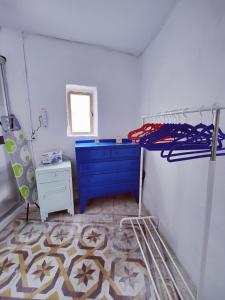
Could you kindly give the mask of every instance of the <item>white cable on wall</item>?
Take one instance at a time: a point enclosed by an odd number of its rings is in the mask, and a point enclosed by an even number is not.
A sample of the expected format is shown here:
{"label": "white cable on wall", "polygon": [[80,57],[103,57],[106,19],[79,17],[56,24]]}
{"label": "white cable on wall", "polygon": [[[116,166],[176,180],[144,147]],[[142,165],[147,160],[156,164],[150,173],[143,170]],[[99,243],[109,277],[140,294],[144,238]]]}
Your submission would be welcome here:
{"label": "white cable on wall", "polygon": [[[25,45],[24,41],[25,37],[25,33],[23,31],[22,33],[22,39],[23,53],[24,63],[25,77],[26,81],[27,95],[27,101],[29,112],[29,117],[31,126],[32,134],[34,130],[34,129],[32,117],[32,113],[30,99],[30,90],[28,78],[27,64],[26,57]],[[33,146],[32,139],[27,141],[31,142],[30,143],[30,145],[32,156],[33,165],[36,166],[37,164],[36,160],[35,159]]]}

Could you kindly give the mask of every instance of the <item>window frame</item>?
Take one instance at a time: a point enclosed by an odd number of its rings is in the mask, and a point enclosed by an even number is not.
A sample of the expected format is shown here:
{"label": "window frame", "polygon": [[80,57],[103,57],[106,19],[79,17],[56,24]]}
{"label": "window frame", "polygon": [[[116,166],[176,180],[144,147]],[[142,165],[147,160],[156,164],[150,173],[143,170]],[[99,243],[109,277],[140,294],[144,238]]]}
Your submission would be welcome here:
{"label": "window frame", "polygon": [[[83,86],[68,84],[67,86],[66,84],[66,89],[67,121],[67,136],[71,137],[80,138],[98,137],[98,110],[97,91],[97,87]],[[71,95],[86,95],[90,96],[90,122],[91,128],[90,132],[76,132],[72,131],[72,121],[71,100]]]}
{"label": "window frame", "polygon": [[[67,93],[68,99],[67,98],[68,103],[68,112],[69,120],[70,132],[75,135],[93,135],[94,133],[94,127],[93,122],[94,124],[93,116],[94,118],[93,105],[93,97],[92,93],[88,92],[81,92],[71,91]],[[91,130],[88,132],[81,132],[75,131],[77,132],[72,131],[72,120],[71,103],[71,95],[86,95],[90,97],[90,124]]]}

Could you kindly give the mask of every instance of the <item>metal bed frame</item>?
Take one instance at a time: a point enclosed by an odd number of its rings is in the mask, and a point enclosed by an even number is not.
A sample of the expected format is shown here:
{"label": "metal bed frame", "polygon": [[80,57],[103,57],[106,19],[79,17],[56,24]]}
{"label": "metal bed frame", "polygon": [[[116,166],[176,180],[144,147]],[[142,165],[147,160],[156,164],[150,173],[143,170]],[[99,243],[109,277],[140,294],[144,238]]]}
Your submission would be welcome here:
{"label": "metal bed frame", "polygon": [[[188,294],[190,299],[195,300],[203,300],[203,291],[205,278],[208,249],[209,234],[211,219],[211,212],[214,193],[215,174],[218,131],[219,127],[220,111],[225,109],[225,107],[215,104],[210,107],[201,106],[200,108],[195,108],[191,109],[187,108],[178,110],[169,111],[152,115],[142,115],[142,126],[147,120],[162,117],[183,115],[195,113],[209,112],[211,111],[213,115],[213,122],[214,126],[213,139],[210,159],[209,161],[207,185],[206,204],[204,216],[204,225],[201,250],[201,256],[200,273],[197,294],[197,299],[181,272],[178,265],[172,255],[166,244],[163,240],[158,231],[158,227],[153,222],[156,217],[152,216],[141,216],[142,210],[142,185],[143,169],[144,149],[141,147],[140,173],[139,192],[139,208],[137,217],[130,217],[122,218],[120,222],[120,228],[122,228],[124,222],[130,223],[138,244],[146,266],[147,271],[151,280],[155,294],[157,300],[161,300],[160,294],[155,281],[146,255],[149,254],[159,275],[160,280],[169,300],[173,300],[171,293],[167,285],[159,266],[159,257],[169,277],[172,282],[177,293],[181,300],[185,300],[184,296],[173,275],[170,270],[167,260],[164,256],[165,253],[176,271],[180,281],[183,285],[186,295]],[[157,240],[161,243],[161,251],[157,244]],[[157,257],[154,255],[156,251]],[[144,252],[145,248],[147,253]],[[144,240],[144,246],[142,243]]]}

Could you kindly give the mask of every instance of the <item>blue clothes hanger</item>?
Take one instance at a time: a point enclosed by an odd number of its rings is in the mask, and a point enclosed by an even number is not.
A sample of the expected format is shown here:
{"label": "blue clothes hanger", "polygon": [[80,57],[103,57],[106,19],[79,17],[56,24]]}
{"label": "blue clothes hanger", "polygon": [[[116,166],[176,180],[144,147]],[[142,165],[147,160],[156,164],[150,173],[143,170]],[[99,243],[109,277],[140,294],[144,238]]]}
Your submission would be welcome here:
{"label": "blue clothes hanger", "polygon": [[[195,126],[186,123],[184,124],[165,124],[157,131],[153,133],[148,134],[140,139],[140,145],[146,149],[152,151],[161,151],[161,157],[167,158],[168,161],[171,162],[194,159],[205,157],[209,157],[211,154],[211,145],[212,143],[214,126],[201,123]],[[220,128],[218,134],[218,143],[217,147],[218,151],[225,150],[225,148],[222,148],[222,141],[225,140],[225,135]],[[170,137],[174,139],[173,141],[159,141],[166,137]],[[225,155],[222,151],[221,153],[216,154],[220,156]]]}
{"label": "blue clothes hanger", "polygon": [[[168,156],[173,157],[173,156],[186,155],[192,154],[199,150],[200,151],[206,152],[210,151],[210,145],[207,143],[184,143],[180,142],[178,143],[170,144],[170,147],[168,144],[168,147],[163,149],[161,152],[161,157],[163,158],[167,158]],[[172,152],[177,151],[179,151],[178,150],[182,152],[174,153]],[[186,153],[185,151],[186,149]],[[201,149],[203,150],[200,150]]]}
{"label": "blue clothes hanger", "polygon": [[[177,150],[177,146],[175,145],[170,149],[168,154],[166,156],[163,152],[163,157],[166,157],[169,162],[173,162],[185,160],[195,159],[199,158],[210,157],[211,155],[212,143],[209,147],[208,145],[208,149],[203,150],[194,150],[196,148],[197,149],[198,147],[198,145],[192,145],[193,148],[191,149],[194,151],[173,153],[173,152]],[[223,141],[225,140],[225,136],[220,128],[220,134],[219,132],[220,137],[218,139],[217,151],[216,155],[219,156],[224,156],[225,154],[225,152],[223,152],[225,149],[222,142]],[[186,150],[186,146],[184,143],[183,145],[179,145],[179,150],[182,150],[182,146],[184,150]],[[181,157],[179,158],[172,158],[174,157]],[[188,155],[190,156],[185,156]]]}
{"label": "blue clothes hanger", "polygon": [[[209,150],[198,150],[200,151],[182,153],[170,155],[170,153],[166,156],[168,162],[175,162],[189,160],[201,158],[211,157],[211,151]],[[224,146],[223,148],[217,149],[216,157],[217,156],[225,156],[225,148]],[[175,156],[183,156],[188,154],[192,154],[192,156],[183,157],[179,158],[172,158]],[[220,151],[224,151],[224,152],[220,153],[217,152]],[[173,150],[172,148],[171,151]]]}
{"label": "blue clothes hanger", "polygon": [[166,141],[160,142],[160,140],[165,138],[166,137],[176,138],[180,138],[187,134],[191,131],[192,127],[191,125],[187,124],[164,124],[158,131],[148,134],[142,138],[141,138],[139,143],[141,147],[143,147],[149,150],[161,150],[163,145],[164,146],[165,146],[171,142]]}
{"label": "blue clothes hanger", "polygon": [[[171,159],[171,157],[177,156],[192,155],[190,159],[193,159],[193,154],[206,153],[211,151],[211,142],[212,144],[214,126],[213,125],[207,126],[209,128],[206,128],[204,124],[200,124],[195,127],[201,128],[199,127],[203,128],[202,132],[199,132],[200,135],[204,135],[207,134],[209,139],[208,142],[204,143],[198,143],[198,137],[195,136],[196,141],[192,140],[194,139],[189,139],[186,143],[186,141],[177,142],[175,141],[171,143],[170,144],[170,148],[168,153],[165,151],[168,150],[168,146],[167,149],[164,148],[161,153],[161,157],[165,158],[169,157],[169,161],[176,161]],[[225,140],[225,134],[221,131],[223,130],[219,129],[218,135],[218,139],[217,150],[222,149],[223,144],[222,141]],[[184,150],[191,150],[193,151],[184,152]],[[178,150],[182,150],[179,152],[173,153]],[[197,151],[201,149],[205,149],[206,150]],[[199,159],[199,156],[195,157]]]}
{"label": "blue clothes hanger", "polygon": [[[177,144],[177,141],[179,141],[183,139],[187,140],[188,138],[190,143],[194,140],[196,142],[202,143],[206,143],[209,145],[211,142],[209,134],[201,134],[200,136],[199,132],[191,125],[186,123],[184,124],[166,124],[162,126],[159,130],[153,133],[148,134],[142,138],[140,140],[140,145],[148,150],[152,151],[159,150],[168,150],[170,149],[172,145]],[[160,139],[167,137],[172,137],[175,140],[164,142],[160,142]]]}
{"label": "blue clothes hanger", "polygon": [[[196,124],[195,129],[201,134],[205,133],[211,135],[211,138],[213,138],[214,126],[213,124],[207,126],[207,125],[201,123],[197,125]],[[225,139],[225,135],[219,127],[218,132],[218,138],[219,140],[223,140]]]}

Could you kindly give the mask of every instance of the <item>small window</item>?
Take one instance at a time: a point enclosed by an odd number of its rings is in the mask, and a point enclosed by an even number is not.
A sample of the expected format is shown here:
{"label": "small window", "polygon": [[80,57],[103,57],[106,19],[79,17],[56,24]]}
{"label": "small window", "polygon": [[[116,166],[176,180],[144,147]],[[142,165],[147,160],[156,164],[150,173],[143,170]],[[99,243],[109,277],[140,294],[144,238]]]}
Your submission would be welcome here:
{"label": "small window", "polygon": [[92,99],[92,95],[87,93],[70,92],[68,95],[69,97],[68,102],[69,100],[69,111],[70,115],[69,117],[71,132],[75,134],[93,134],[93,122]]}
{"label": "small window", "polygon": [[96,88],[90,87],[84,87],[71,85],[67,85],[67,100],[68,122],[68,136],[97,136],[97,92]]}

